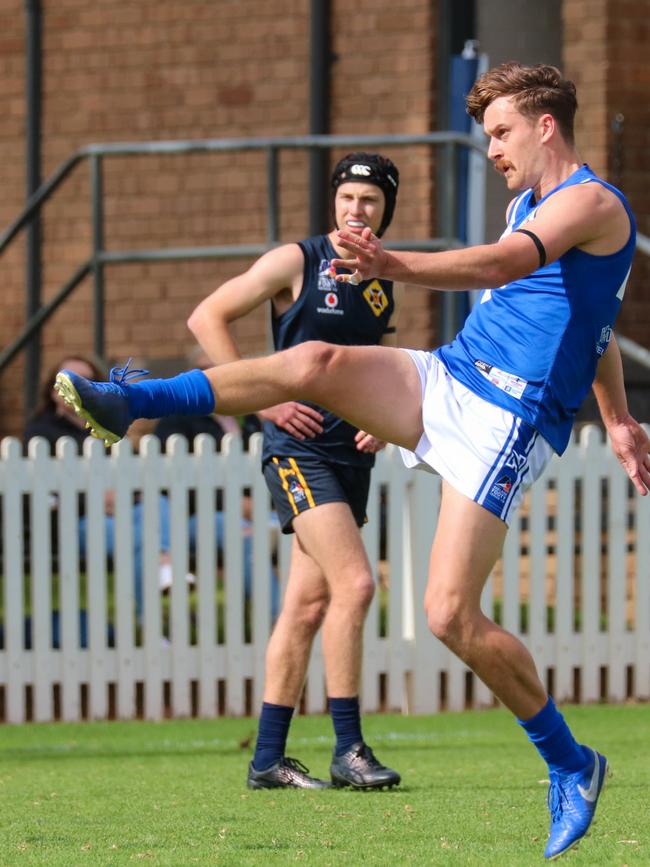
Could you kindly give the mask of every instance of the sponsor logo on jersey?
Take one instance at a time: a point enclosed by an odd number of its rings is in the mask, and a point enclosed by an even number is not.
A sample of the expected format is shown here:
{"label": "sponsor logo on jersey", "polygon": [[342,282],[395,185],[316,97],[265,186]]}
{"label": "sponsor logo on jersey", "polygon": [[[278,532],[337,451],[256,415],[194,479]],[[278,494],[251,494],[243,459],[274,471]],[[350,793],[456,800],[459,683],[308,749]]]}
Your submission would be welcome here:
{"label": "sponsor logo on jersey", "polygon": [[328,259],[322,259],[319,264],[317,282],[317,288],[322,291],[328,292],[335,291],[337,287],[337,283],[332,273],[330,262]]}
{"label": "sponsor logo on jersey", "polygon": [[388,299],[379,281],[375,279],[363,290],[363,296],[370,306],[375,316],[379,317],[388,306]]}
{"label": "sponsor logo on jersey", "polygon": [[613,332],[611,326],[608,325],[602,328],[599,340],[596,346],[596,351],[599,356],[602,356],[605,352],[611,339]]}
{"label": "sponsor logo on jersey", "polygon": [[504,371],[494,366],[483,360],[477,359],[474,362],[474,366],[481,374],[485,378],[495,386],[516,399],[520,399],[529,382],[515,374]]}
{"label": "sponsor logo on jersey", "polygon": [[330,314],[343,315],[344,311],[339,306],[339,297],[336,292],[330,291],[324,298],[326,307],[317,307],[317,312],[323,314]]}
{"label": "sponsor logo on jersey", "polygon": [[489,495],[501,502],[505,502],[512,488],[512,479],[507,475],[503,475],[493,484]]}

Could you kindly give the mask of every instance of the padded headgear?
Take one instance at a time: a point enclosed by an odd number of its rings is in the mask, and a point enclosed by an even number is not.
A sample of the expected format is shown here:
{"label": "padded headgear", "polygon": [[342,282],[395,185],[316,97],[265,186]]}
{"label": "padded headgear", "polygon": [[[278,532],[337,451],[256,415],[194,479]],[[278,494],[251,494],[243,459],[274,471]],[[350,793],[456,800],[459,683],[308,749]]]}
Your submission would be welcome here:
{"label": "padded headgear", "polygon": [[399,173],[396,167],[389,158],[377,154],[362,152],[353,152],[342,158],[336,165],[331,179],[332,209],[334,213],[334,199],[336,191],[341,183],[352,182],[361,182],[376,185],[384,192],[385,200],[385,207],[380,226],[377,232],[377,236],[381,236],[390,224],[394,212],[399,181]]}

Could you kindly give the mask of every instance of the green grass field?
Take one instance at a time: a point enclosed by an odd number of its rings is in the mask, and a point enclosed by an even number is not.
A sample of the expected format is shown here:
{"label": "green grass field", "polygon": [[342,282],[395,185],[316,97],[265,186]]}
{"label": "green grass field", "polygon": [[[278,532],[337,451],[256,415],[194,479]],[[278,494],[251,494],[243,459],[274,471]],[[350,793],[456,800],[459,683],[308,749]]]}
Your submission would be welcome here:
{"label": "green grass field", "polygon": [[[508,713],[497,710],[430,717],[372,716],[365,719],[365,736],[380,758],[403,773],[403,786],[391,791],[363,793],[340,789],[322,792],[278,791],[249,792],[244,784],[256,723],[251,719],[196,720],[150,724],[145,722],[29,725],[0,728],[0,864],[75,867],[79,865],[254,865],[302,863],[313,865],[540,865],[548,827],[544,766]],[[564,712],[577,735],[608,755],[614,774],[603,797],[592,835],[561,861],[571,865],[650,865],[650,706],[568,707]],[[330,720],[323,717],[298,717],[293,724],[288,753],[303,760],[316,775],[327,776],[332,741]]]}

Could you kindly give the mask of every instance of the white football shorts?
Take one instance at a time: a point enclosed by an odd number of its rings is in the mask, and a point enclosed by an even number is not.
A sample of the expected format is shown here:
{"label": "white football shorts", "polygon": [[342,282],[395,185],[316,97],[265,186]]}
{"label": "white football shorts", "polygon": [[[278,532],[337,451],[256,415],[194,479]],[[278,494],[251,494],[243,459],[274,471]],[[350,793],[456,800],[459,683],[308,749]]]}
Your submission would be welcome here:
{"label": "white football shorts", "polygon": [[508,411],[486,401],[472,392],[450,375],[434,352],[405,349],[418,369],[422,390],[424,432],[414,452],[401,448],[401,454],[406,467],[418,467],[435,471],[458,491],[486,508],[507,524],[528,489],[544,470],[552,456],[553,450],[546,440],[527,422]]}

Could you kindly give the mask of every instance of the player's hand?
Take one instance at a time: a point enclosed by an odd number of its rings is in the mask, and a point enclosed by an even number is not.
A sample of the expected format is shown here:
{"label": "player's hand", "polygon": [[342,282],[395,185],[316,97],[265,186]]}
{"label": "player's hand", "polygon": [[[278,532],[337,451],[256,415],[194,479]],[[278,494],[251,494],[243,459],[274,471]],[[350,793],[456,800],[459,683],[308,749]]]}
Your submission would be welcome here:
{"label": "player's hand", "polygon": [[650,441],[644,429],[632,416],[628,416],[625,420],[609,425],[608,432],[614,453],[639,493],[644,496],[650,491]]}
{"label": "player's hand", "polygon": [[359,429],[355,436],[356,447],[358,451],[366,453],[376,453],[386,447],[386,442],[379,439]]}
{"label": "player's hand", "polygon": [[311,407],[295,401],[291,401],[279,404],[259,412],[258,417],[270,421],[300,440],[310,439],[323,431],[322,425],[323,417],[318,411]]}
{"label": "player's hand", "polygon": [[353,272],[349,274],[337,274],[335,279],[339,282],[348,282],[355,285],[374,276],[380,276],[387,257],[387,255],[381,242],[367,226],[360,235],[354,234],[344,230],[337,230],[337,243],[355,256],[351,259],[331,259],[331,265],[333,269],[344,268]]}

